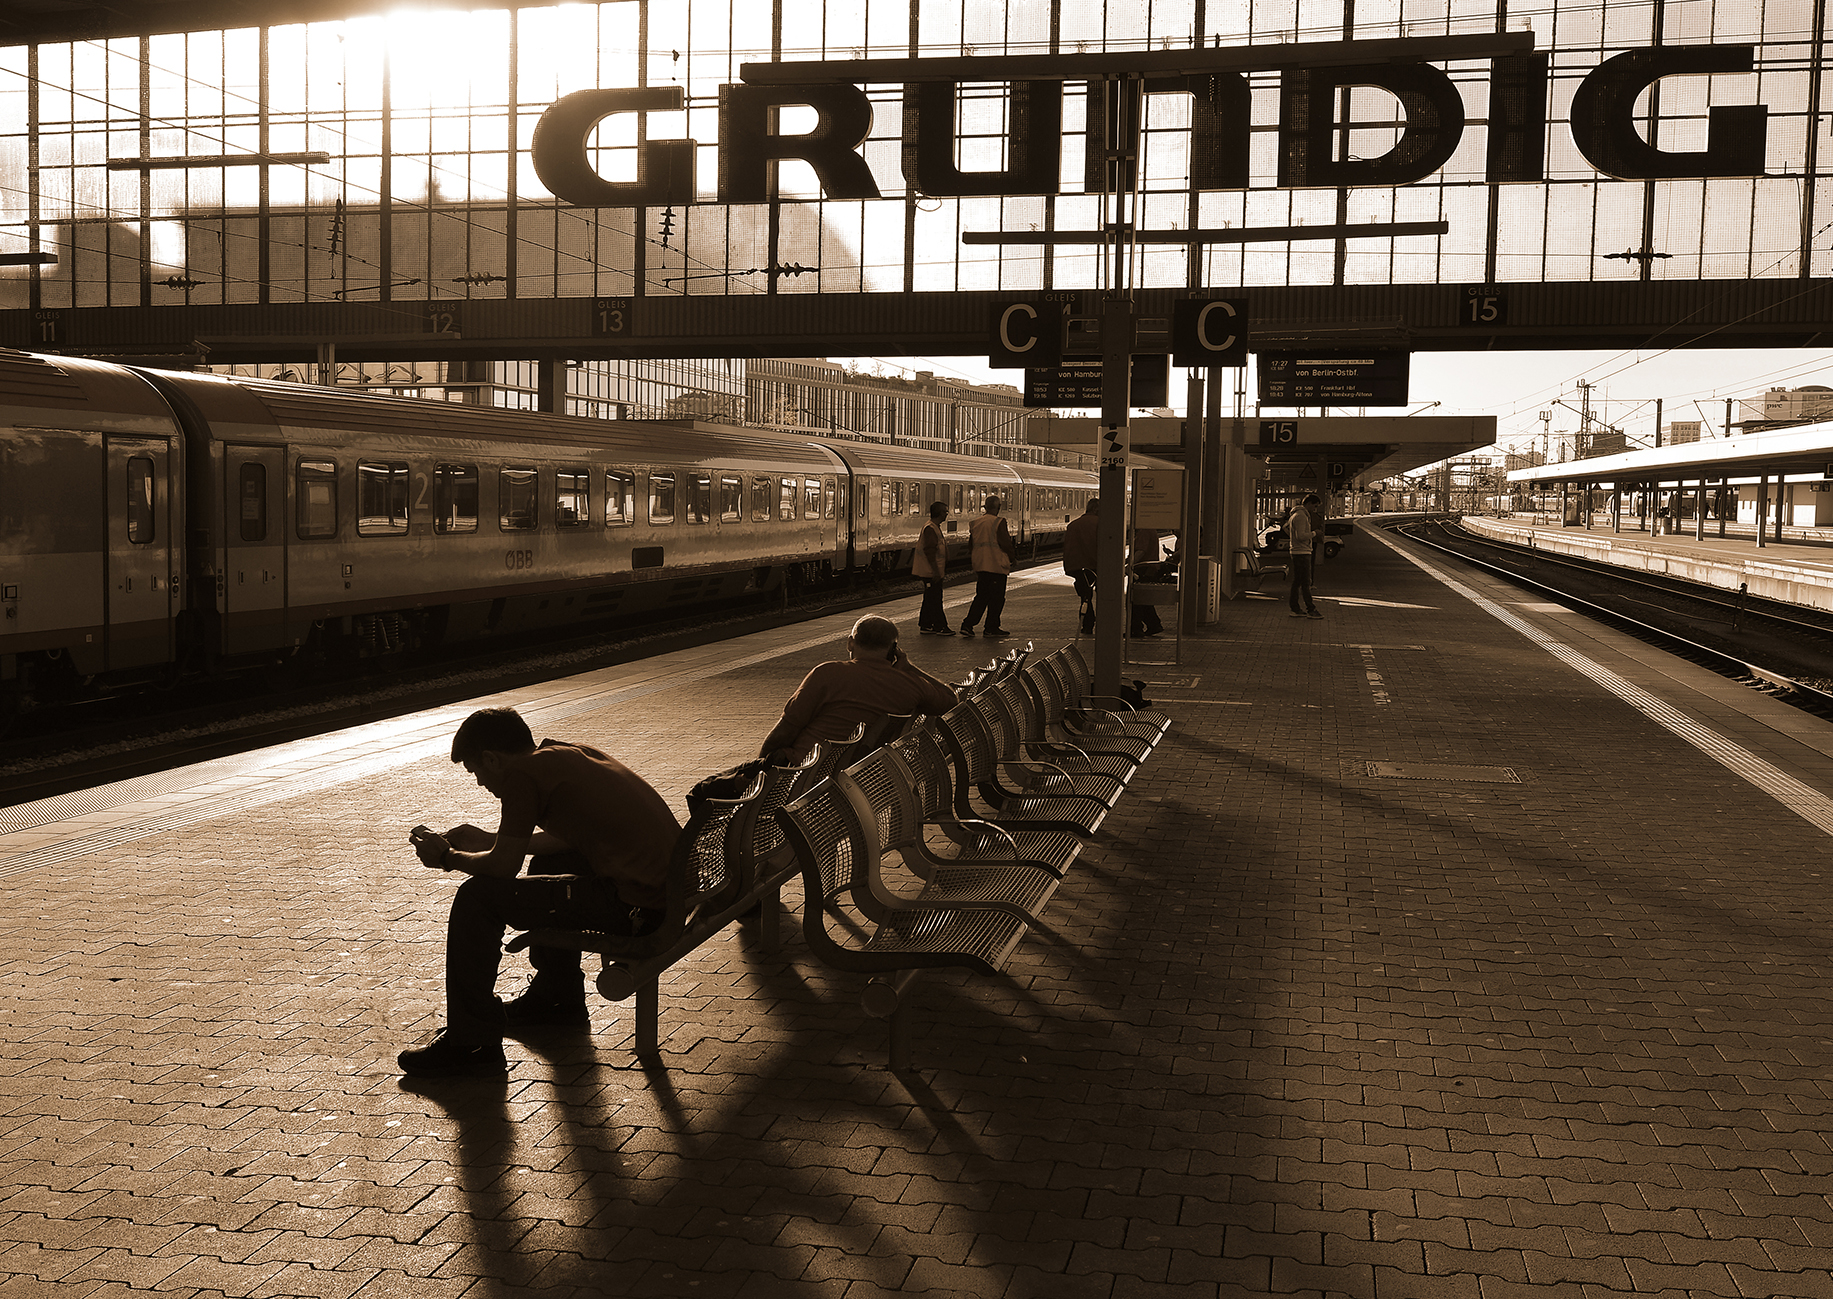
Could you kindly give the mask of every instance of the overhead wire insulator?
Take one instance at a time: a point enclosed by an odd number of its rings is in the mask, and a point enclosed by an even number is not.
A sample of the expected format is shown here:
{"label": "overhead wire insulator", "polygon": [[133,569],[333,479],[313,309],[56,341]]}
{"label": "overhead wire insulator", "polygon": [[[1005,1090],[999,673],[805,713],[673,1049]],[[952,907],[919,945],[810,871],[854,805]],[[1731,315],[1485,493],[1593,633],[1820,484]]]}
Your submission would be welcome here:
{"label": "overhead wire insulator", "polygon": [[675,223],[675,214],[672,205],[666,207],[661,219],[661,245],[665,250],[669,247]]}

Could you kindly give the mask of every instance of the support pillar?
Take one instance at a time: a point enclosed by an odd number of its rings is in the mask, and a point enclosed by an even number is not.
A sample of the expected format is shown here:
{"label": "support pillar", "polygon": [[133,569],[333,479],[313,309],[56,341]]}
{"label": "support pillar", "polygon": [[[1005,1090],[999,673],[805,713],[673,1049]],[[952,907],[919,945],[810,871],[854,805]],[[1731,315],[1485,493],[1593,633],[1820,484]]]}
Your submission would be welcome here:
{"label": "support pillar", "polygon": [[1200,557],[1200,519],[1205,492],[1204,471],[1206,460],[1207,425],[1202,413],[1205,403],[1204,377],[1200,370],[1191,368],[1187,377],[1186,417],[1184,422],[1183,495],[1178,543],[1181,560],[1179,567],[1179,636],[1193,634],[1199,625],[1204,604],[1202,597],[1205,586],[1214,577]]}
{"label": "support pillar", "polygon": [[1706,492],[1706,485],[1702,476],[1696,487],[1695,540],[1703,540],[1704,534],[1704,527]]}
{"label": "support pillar", "polygon": [[568,389],[566,361],[558,359],[542,359],[537,362],[537,410],[548,413],[565,413],[565,406]]}
{"label": "support pillar", "polygon": [[1758,495],[1756,502],[1756,544],[1758,548],[1765,548],[1765,530],[1767,523],[1768,479],[1767,472],[1760,477]]}
{"label": "support pillar", "polygon": [[1098,547],[1094,692],[1117,698],[1121,679],[1125,636],[1130,616],[1126,588],[1128,424],[1130,361],[1133,326],[1132,303],[1116,292],[1107,298],[1102,318],[1103,392],[1098,495],[1103,499],[1097,542]]}

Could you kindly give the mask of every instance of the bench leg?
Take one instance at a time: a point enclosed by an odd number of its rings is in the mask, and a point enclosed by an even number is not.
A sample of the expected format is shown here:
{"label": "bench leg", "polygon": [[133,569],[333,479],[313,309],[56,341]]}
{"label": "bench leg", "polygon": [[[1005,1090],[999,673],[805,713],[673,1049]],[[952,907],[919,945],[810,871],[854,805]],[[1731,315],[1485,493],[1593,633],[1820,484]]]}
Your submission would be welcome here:
{"label": "bench leg", "polygon": [[888,1018],[888,1067],[893,1074],[907,1072],[910,1068],[910,998],[900,998],[897,1007]]}
{"label": "bench leg", "polygon": [[636,997],[636,1052],[640,1059],[651,1062],[659,1061],[660,1055],[658,1039],[659,1021],[659,979],[652,979],[638,989]]}
{"label": "bench leg", "polygon": [[780,951],[782,946],[781,923],[781,891],[779,887],[765,895],[760,902],[760,910],[757,921],[757,928],[761,950],[770,955]]}

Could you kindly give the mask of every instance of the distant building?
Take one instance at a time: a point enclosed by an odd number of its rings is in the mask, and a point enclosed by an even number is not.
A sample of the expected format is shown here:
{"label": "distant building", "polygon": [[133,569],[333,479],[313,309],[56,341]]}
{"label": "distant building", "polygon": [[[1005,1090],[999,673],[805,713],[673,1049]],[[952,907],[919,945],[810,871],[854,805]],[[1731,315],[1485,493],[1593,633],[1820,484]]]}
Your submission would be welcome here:
{"label": "distant building", "polygon": [[1695,443],[1702,439],[1702,421],[1674,421],[1666,426],[1663,437],[1664,443],[1669,445]]}
{"label": "distant building", "polygon": [[1822,385],[1805,385],[1796,389],[1770,389],[1763,394],[1760,402],[1743,402],[1744,418],[1740,425],[1741,431],[1749,432],[1822,420],[1833,419],[1833,388]]}
{"label": "distant building", "polygon": [[1545,458],[1540,452],[1531,450],[1525,453],[1506,453],[1505,458],[1505,472],[1537,467],[1545,463]]}

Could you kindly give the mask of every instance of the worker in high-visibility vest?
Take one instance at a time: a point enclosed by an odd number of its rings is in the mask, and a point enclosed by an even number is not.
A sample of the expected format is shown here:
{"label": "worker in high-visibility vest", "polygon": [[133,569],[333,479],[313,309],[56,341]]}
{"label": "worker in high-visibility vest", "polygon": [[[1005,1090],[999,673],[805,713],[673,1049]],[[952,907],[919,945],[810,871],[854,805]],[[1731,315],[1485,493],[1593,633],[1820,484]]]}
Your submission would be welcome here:
{"label": "worker in high-visibility vest", "polygon": [[984,614],[987,624],[984,635],[990,638],[1002,638],[1010,634],[1000,624],[1006,597],[1007,580],[1016,552],[1016,545],[1005,520],[999,513],[1001,502],[997,496],[990,495],[985,499],[984,512],[970,524],[970,561],[976,576],[976,593],[960,629],[962,635],[972,637]]}

